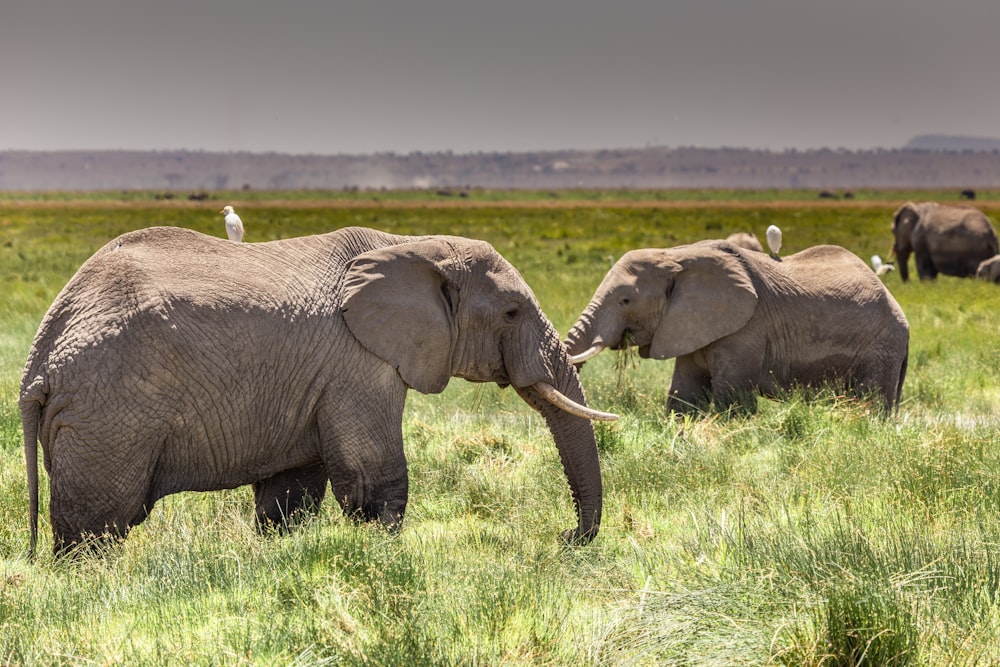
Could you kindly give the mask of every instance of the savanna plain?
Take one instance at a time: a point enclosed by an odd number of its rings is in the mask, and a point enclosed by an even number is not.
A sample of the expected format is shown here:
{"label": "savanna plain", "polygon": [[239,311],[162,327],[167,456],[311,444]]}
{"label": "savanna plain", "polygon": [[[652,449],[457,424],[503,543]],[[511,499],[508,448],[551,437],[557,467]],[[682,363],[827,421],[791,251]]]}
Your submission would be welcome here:
{"label": "savanna plain", "polygon": [[[35,330],[56,294],[85,259],[117,234],[151,225],[174,225],[224,237],[220,207],[235,204],[250,243],[362,225],[402,234],[455,234],[489,241],[520,270],[558,330],[565,334],[613,261],[631,248],[670,246],[749,230],[762,239],[770,223],[784,230],[783,255],[820,243],[840,244],[864,258],[889,255],[891,212],[906,199],[955,199],[957,193],[858,192],[852,201],[815,201],[815,192],[592,192],[514,193],[474,191],[461,198],[431,193],[213,193],[208,201],[161,200],[148,193],[2,195],[0,206],[0,664],[33,665],[863,665],[996,665],[1000,655],[1000,287],[967,278],[903,284],[894,272],[883,278],[911,322],[909,369],[899,413],[884,419],[872,406],[828,390],[762,401],[756,415],[708,414],[677,420],[662,411],[673,363],[642,360],[628,353],[607,353],[586,364],[580,375],[591,406],[621,414],[619,422],[596,424],[604,481],[604,514],[599,537],[584,548],[562,545],[558,533],[576,523],[569,488],[545,423],[511,391],[454,379],[441,395],[409,394],[404,424],[411,494],[402,531],[397,536],[346,520],[329,500],[317,516],[286,536],[257,534],[250,489],[171,495],[122,543],[72,561],[52,559],[44,472],[40,553],[29,561],[28,499],[17,398],[20,375]],[[981,193],[980,207],[997,222],[1000,193]]]}

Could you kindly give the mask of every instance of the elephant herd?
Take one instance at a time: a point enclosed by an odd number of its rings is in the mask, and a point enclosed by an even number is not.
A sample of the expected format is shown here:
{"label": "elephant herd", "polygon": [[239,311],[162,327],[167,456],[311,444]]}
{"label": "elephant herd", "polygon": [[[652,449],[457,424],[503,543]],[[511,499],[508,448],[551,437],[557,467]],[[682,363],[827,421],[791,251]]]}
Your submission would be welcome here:
{"label": "elephant herd", "polygon": [[[451,236],[399,236],[353,226],[325,234],[260,243],[233,243],[185,229],[153,226],[109,241],[79,268],[49,308],[30,347],[19,396],[28,476],[32,554],[38,541],[38,443],[49,479],[53,551],[59,556],[95,538],[125,537],[166,494],[253,486],[258,525],[282,528],[297,515],[315,513],[329,486],[345,514],[399,530],[407,503],[408,480],[401,421],[407,392],[441,393],[452,377],[510,387],[544,417],[559,453],[576,508],[576,525],[562,533],[565,541],[584,545],[599,532],[603,495],[600,465],[592,421],[617,417],[588,407],[578,369],[601,350],[636,346],[642,358],[676,359],[665,408],[680,413],[709,408],[754,410],[757,395],[776,396],[794,387],[832,382],[861,396],[873,396],[888,414],[897,407],[907,367],[909,326],[897,302],[867,264],[843,248],[822,244],[782,258],[729,240],[709,240],[673,248],[632,250],[613,265],[565,339],[561,339],[519,272],[486,242]],[[895,251],[904,280],[908,255],[914,253],[919,276],[972,275],[998,253],[996,236],[985,217],[966,208],[960,215],[933,204],[906,204],[894,215]]]}

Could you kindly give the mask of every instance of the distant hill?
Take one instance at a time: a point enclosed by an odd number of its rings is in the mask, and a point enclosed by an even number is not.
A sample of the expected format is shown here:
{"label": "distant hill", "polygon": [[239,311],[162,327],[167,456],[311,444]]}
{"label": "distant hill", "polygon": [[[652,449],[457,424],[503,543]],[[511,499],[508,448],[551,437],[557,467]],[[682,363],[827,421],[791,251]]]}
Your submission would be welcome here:
{"label": "distant hill", "polygon": [[1000,139],[969,136],[927,134],[914,136],[904,147],[905,149],[916,150],[951,151],[1000,151]]}
{"label": "distant hill", "polygon": [[641,149],[455,154],[450,152],[358,155],[297,155],[273,153],[217,153],[194,151],[64,151],[50,152],[0,151],[0,191],[100,190],[152,189],[163,193],[248,189],[513,188],[553,189],[570,188],[814,188],[818,190],[874,188],[1000,188],[1000,151],[935,148],[880,149],[863,151],[821,150],[776,152],[730,148],[719,149],[650,147]]}

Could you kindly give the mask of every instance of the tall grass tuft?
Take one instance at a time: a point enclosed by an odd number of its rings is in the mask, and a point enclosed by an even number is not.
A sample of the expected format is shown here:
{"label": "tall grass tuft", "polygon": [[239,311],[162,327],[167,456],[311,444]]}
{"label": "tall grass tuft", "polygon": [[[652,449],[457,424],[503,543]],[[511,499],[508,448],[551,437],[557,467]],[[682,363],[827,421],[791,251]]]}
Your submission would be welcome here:
{"label": "tall grass tuft", "polygon": [[897,592],[878,583],[847,580],[833,584],[810,615],[810,619],[794,631],[795,646],[783,652],[778,656],[784,665],[822,665],[832,667],[856,667],[862,665],[874,665],[896,667],[919,664],[918,630],[915,615],[910,608],[911,603]]}

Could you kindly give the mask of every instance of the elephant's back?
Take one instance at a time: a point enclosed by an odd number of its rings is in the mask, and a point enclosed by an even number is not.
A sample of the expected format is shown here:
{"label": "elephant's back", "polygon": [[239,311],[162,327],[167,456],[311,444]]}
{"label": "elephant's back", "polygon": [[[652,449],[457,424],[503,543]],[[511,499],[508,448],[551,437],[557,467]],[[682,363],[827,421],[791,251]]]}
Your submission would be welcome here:
{"label": "elephant's back", "polygon": [[282,320],[311,316],[327,316],[339,313],[339,302],[332,298],[351,258],[373,248],[393,245],[407,238],[362,228],[346,228],[325,234],[257,243],[239,243],[178,227],[151,227],[125,233],[104,245],[81,266],[52,303],[37,332],[27,366],[38,367],[54,354],[69,357],[82,348],[98,346],[132,325],[161,326],[175,313],[198,311],[221,318],[224,313],[252,312],[273,315]]}
{"label": "elephant's back", "polygon": [[803,250],[782,260],[780,266],[785,273],[808,287],[810,291],[823,290],[825,286],[848,285],[866,285],[882,287],[882,283],[877,278],[867,264],[856,255],[841,246],[829,245],[818,245]]}
{"label": "elephant's back", "polygon": [[993,239],[995,244],[997,236],[994,228],[988,217],[978,209],[972,208],[944,206],[938,206],[929,210],[921,222],[914,230],[914,235],[936,240],[940,242],[961,239],[967,243],[969,238],[983,239]]}
{"label": "elephant's back", "polygon": [[787,275],[793,279],[805,297],[822,304],[833,312],[839,312],[834,304],[841,304],[843,312],[847,313],[859,307],[874,307],[896,320],[905,323],[905,317],[901,308],[887,288],[863,260],[843,247],[831,245],[819,245],[804,250],[788,257],[781,263]]}
{"label": "elephant's back", "polygon": [[307,257],[310,244],[293,244],[283,249],[253,247],[269,245],[237,243],[181,228],[153,227],[123,234],[96,251],[75,273],[50,306],[39,327],[26,363],[22,386],[35,382],[38,377],[87,365],[89,360],[104,358],[110,362],[131,354],[126,348],[139,332],[153,332],[178,327],[192,311],[200,311],[206,322],[214,320],[222,328],[225,313],[277,313],[283,318],[318,311],[313,294],[316,274],[325,270]]}

